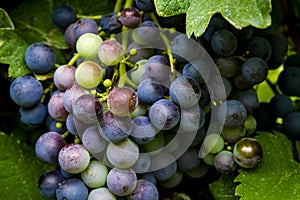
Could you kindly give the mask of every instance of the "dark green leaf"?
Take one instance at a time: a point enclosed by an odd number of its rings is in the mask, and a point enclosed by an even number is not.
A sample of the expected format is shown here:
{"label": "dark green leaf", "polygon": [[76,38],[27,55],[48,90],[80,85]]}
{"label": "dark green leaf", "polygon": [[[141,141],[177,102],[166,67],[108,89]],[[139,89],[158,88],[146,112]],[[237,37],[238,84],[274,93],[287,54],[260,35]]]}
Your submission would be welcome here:
{"label": "dark green leaf", "polygon": [[1,152],[0,157],[0,184],[1,190],[0,197],[4,200],[8,199],[21,200],[30,200],[43,199],[38,190],[37,185],[39,176],[45,171],[53,168],[39,161],[35,155],[32,147],[22,143],[13,136],[9,136],[1,132],[0,133],[0,148]]}
{"label": "dark green leaf", "polygon": [[300,195],[299,191],[300,187],[300,165],[293,158],[291,141],[284,135],[280,133],[270,133],[262,132],[255,138],[259,141],[263,148],[263,158],[261,164],[255,168],[251,169],[243,169],[239,170],[240,174],[235,178],[235,182],[240,182],[236,189],[236,195],[241,196],[240,200],[259,200],[264,199],[268,200],[273,199],[281,199],[296,200],[300,199]]}
{"label": "dark green leaf", "polygon": [[14,78],[31,73],[25,62],[24,57],[28,44],[19,37],[15,31],[15,30],[4,29],[0,29],[0,63],[9,64],[10,66],[8,72],[9,77],[13,77]]}
{"label": "dark green leaf", "polygon": [[[176,1],[157,0],[155,1],[158,12],[161,16],[167,16],[179,14],[185,11],[186,15],[186,32],[189,37],[193,34],[197,37],[202,35],[207,27],[212,16],[217,13],[221,13],[224,18],[228,21],[235,27],[239,29],[245,27],[249,25],[259,28],[265,28],[271,25],[271,18],[270,13],[272,9],[271,0],[229,0],[225,1],[213,0],[208,1],[206,0],[190,0],[182,1],[179,3]],[[166,11],[168,9],[175,9],[171,10]],[[177,12],[179,8],[179,12]]]}
{"label": "dark green leaf", "polygon": [[235,194],[235,188],[237,184],[238,183],[234,183],[235,174],[231,174],[227,175],[225,174],[221,174],[220,178],[216,181],[210,184],[209,183],[209,188],[215,200],[234,200],[238,199],[236,195]]}

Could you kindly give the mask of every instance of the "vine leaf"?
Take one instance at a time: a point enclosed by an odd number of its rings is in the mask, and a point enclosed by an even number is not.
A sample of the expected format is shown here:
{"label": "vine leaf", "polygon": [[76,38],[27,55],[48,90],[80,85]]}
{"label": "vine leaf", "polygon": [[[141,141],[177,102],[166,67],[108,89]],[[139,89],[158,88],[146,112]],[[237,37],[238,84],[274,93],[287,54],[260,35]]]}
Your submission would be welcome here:
{"label": "vine leaf", "polygon": [[0,157],[0,175],[1,183],[0,181],[1,193],[1,199],[13,199],[17,200],[28,199],[43,199],[39,192],[37,187],[38,179],[43,172],[52,168],[48,165],[43,163],[37,159],[33,150],[32,147],[22,143],[13,136],[11,134],[10,136],[0,131],[0,148],[1,152]]}
{"label": "vine leaf", "polygon": [[300,199],[300,195],[299,191],[300,187],[300,165],[294,159],[291,141],[284,135],[280,133],[274,133],[260,132],[255,138],[259,141],[263,148],[263,158],[261,164],[255,168],[249,169],[240,169],[239,174],[234,181],[240,183],[236,188],[236,195],[241,196],[240,200],[250,200],[257,199],[255,200],[268,199],[283,199],[296,200]]}
{"label": "vine leaf", "polygon": [[28,44],[18,36],[15,30],[11,29],[0,29],[0,63],[9,64],[8,73],[9,77],[15,78],[24,75],[31,73],[31,72],[27,66],[24,59],[25,53],[28,46]]}
{"label": "vine leaf", "polygon": [[271,25],[271,17],[270,13],[272,9],[271,0],[229,0],[225,1],[213,0],[208,1],[206,0],[186,0],[182,1],[174,0],[154,0],[157,12],[161,16],[165,17],[170,16],[186,13],[186,33],[190,38],[193,34],[197,37],[201,36],[204,32],[207,27],[212,16],[217,13],[221,13],[222,16],[236,28],[239,29],[251,25],[257,28],[266,28]]}

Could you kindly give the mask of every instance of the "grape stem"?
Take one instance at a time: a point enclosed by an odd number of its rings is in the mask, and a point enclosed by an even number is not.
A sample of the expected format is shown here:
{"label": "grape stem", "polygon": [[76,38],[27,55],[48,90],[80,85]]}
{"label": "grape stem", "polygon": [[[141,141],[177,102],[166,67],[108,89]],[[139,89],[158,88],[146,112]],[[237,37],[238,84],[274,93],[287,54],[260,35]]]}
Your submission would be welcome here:
{"label": "grape stem", "polygon": [[167,54],[169,59],[171,70],[171,78],[174,78],[175,74],[175,72],[174,59],[172,54],[170,42],[169,40],[163,32],[163,31],[160,25],[158,20],[153,12],[149,14],[154,23],[157,25],[160,30],[160,35],[165,45],[167,50],[166,51]]}
{"label": "grape stem", "polygon": [[69,66],[73,66],[80,57],[81,56],[77,53],[75,53],[71,60],[66,64]]}
{"label": "grape stem", "polygon": [[76,18],[88,18],[96,20],[98,20],[102,18],[102,15],[84,15],[78,14],[77,13]]}
{"label": "grape stem", "polygon": [[42,98],[41,98],[40,102],[43,103],[47,94],[50,93],[52,93],[54,88],[54,83],[52,83],[45,89],[44,89]]}

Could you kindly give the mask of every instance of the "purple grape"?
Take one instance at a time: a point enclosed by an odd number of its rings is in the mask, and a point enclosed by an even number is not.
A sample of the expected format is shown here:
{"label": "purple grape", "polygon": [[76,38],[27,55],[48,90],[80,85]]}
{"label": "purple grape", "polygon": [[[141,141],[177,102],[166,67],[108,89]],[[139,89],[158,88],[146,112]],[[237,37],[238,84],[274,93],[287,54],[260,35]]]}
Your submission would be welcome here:
{"label": "purple grape", "polygon": [[42,97],[43,93],[43,87],[41,83],[35,78],[32,76],[24,75],[26,76],[21,76],[17,78],[11,83],[10,88],[10,96],[14,103],[15,103],[19,106],[24,107],[30,107],[35,105],[39,102]]}
{"label": "purple grape", "polygon": [[236,128],[240,126],[242,126],[246,119],[247,115],[247,111],[245,107],[240,101],[236,100],[225,100],[227,101],[223,102],[218,111],[218,117],[221,122],[224,120],[224,126],[230,128]]}
{"label": "purple grape", "polygon": [[73,174],[79,173],[85,170],[88,166],[90,162],[90,155],[86,148],[81,144],[69,143],[71,144],[66,144],[59,152],[58,157],[58,161],[61,168],[63,169],[67,172]]}
{"label": "purple grape", "polygon": [[76,21],[73,28],[74,35],[77,40],[81,35],[82,35],[86,33],[91,33],[98,34],[98,26],[95,20],[94,20],[90,18],[81,18]]}
{"label": "purple grape", "polygon": [[75,84],[69,88],[67,88],[63,96],[63,104],[65,108],[69,113],[73,113],[72,108],[74,103],[77,98],[88,93],[83,88],[78,85]]}
{"label": "purple grape", "polygon": [[53,165],[57,164],[57,162],[58,154],[62,147],[66,146],[66,142],[64,138],[59,134],[55,132],[46,132],[40,136],[36,142],[35,147],[35,151],[36,155],[40,160],[49,164]]}
{"label": "purple grape", "polygon": [[135,3],[138,9],[143,11],[146,12],[151,12],[155,11],[155,6],[153,0],[135,0]]}
{"label": "purple grape", "polygon": [[157,101],[150,107],[149,113],[149,117],[151,122],[154,126],[160,130],[167,130],[171,129],[177,125],[180,119],[180,112],[178,106],[177,106],[171,101],[166,99],[162,99]]}
{"label": "purple grape", "polygon": [[102,120],[100,123],[101,133],[105,139],[106,138],[109,141],[115,143],[117,143],[123,140],[128,137],[132,129],[131,122],[130,118],[126,116],[122,117],[115,115],[109,110],[108,110],[106,111],[105,112]]}
{"label": "purple grape", "polygon": [[159,198],[159,193],[157,188],[156,185],[149,181],[140,179],[140,180],[137,181],[137,184],[135,190],[129,195],[127,199],[130,200],[158,200]]}
{"label": "purple grape", "polygon": [[103,116],[103,107],[101,102],[94,96],[90,94],[84,94],[76,99],[73,105],[73,114],[75,118],[84,123],[93,123],[101,120]]}
{"label": "purple grape", "polygon": [[132,169],[128,168],[129,169],[124,169],[112,168],[109,172],[107,176],[107,186],[110,191],[114,194],[118,196],[126,196],[132,193],[136,187],[137,182],[137,178],[136,174]]}
{"label": "purple grape", "polygon": [[68,112],[65,108],[63,103],[63,99],[64,93],[62,92],[56,94],[51,97],[48,103],[48,111],[51,117],[56,120],[59,121],[65,121],[69,113]]}
{"label": "purple grape", "polygon": [[153,79],[155,81],[162,84],[162,83],[166,82],[166,78],[167,80],[170,74],[170,69],[169,62],[168,58],[162,55],[152,55],[147,61],[145,65],[145,73],[148,77]]}
{"label": "purple grape", "polygon": [[141,20],[141,16],[139,10],[137,8],[133,7],[127,7],[122,10],[120,18],[120,22],[125,26],[132,29],[138,27],[139,24]]}
{"label": "purple grape", "polygon": [[233,154],[231,151],[223,150],[216,154],[215,158],[214,159],[214,165],[217,171],[221,173],[227,174],[231,173],[236,169],[237,165],[234,159]]}
{"label": "purple grape", "polygon": [[75,72],[76,68],[73,66],[65,65],[63,65],[61,66],[55,70],[53,77],[53,80],[55,85],[59,90],[64,91],[68,88],[72,87],[75,81]]}
{"label": "purple grape", "polygon": [[66,127],[69,132],[74,135],[78,135],[77,129],[74,121],[74,117],[73,114],[70,113],[67,118],[66,121]]}
{"label": "purple grape", "polygon": [[131,88],[124,86],[122,87],[117,87],[110,91],[108,97],[107,101],[108,107],[111,111],[114,114],[118,116],[124,116],[128,115],[133,112],[136,108],[137,107],[138,99],[136,92]]}
{"label": "purple grape", "polygon": [[64,39],[67,44],[71,49],[75,49],[76,47],[76,42],[77,40],[74,35],[74,27],[75,23],[71,23],[73,24],[70,24],[67,28],[64,33]]}

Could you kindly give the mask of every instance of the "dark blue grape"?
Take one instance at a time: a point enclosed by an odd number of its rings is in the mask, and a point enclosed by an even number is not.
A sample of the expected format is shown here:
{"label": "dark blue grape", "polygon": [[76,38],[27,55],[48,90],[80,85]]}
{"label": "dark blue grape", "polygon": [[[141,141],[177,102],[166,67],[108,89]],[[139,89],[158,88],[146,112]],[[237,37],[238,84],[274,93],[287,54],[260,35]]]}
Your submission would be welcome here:
{"label": "dark blue grape", "polygon": [[69,25],[66,29],[64,33],[64,39],[67,44],[71,49],[75,49],[76,47],[76,42],[77,40],[74,35],[74,27],[75,23],[73,23]]}
{"label": "dark blue grape", "polygon": [[171,177],[175,174],[178,168],[178,166],[174,156],[171,153],[163,152],[153,158],[152,160],[152,164],[151,169],[153,168],[157,168],[157,169],[153,171],[157,181],[165,181]]}
{"label": "dark blue grape", "polygon": [[156,185],[157,183],[155,176],[153,172],[148,172],[140,174],[140,179],[146,180],[150,182],[151,182]]}
{"label": "dark blue grape", "polygon": [[194,39],[190,38],[189,38],[184,34],[178,34],[171,42],[171,50],[173,55],[176,60],[180,62],[185,63],[192,60],[199,59],[200,59],[203,54],[203,51],[200,46]]}
{"label": "dark blue grape", "polygon": [[14,80],[10,86],[10,96],[13,101],[19,106],[24,107],[30,107],[37,104],[40,100],[43,94],[43,87],[41,83],[35,78],[31,76],[20,76]]}
{"label": "dark blue grape", "polygon": [[248,52],[248,56],[251,57],[258,57],[266,61],[266,62],[270,59],[272,52],[272,48],[269,41],[263,37],[261,36],[253,36],[248,42],[245,48],[246,52]]}
{"label": "dark blue grape", "polygon": [[187,78],[192,78],[197,81],[199,85],[200,85],[207,82],[210,74],[210,68],[204,61],[200,59],[195,59],[197,60],[193,60],[186,64],[184,66],[182,70],[182,75]]}
{"label": "dark blue grape", "polygon": [[251,93],[243,93],[239,98],[238,100],[246,107],[248,115],[249,114],[253,114],[254,110],[258,109],[259,107],[259,102],[257,94]]}
{"label": "dark blue grape", "polygon": [[49,125],[48,129],[50,130],[48,131],[56,132],[60,134],[62,134],[66,132],[65,124],[56,120],[53,120]]}
{"label": "dark blue grape", "polygon": [[238,74],[241,68],[242,64],[240,59],[234,56],[229,56],[227,57],[220,57],[215,60],[215,62],[220,73],[223,77],[227,78],[231,78]]}
{"label": "dark blue grape", "polygon": [[170,73],[170,69],[169,62],[168,58],[162,55],[152,55],[147,61],[145,65],[145,73],[147,76],[147,77],[151,78],[159,83],[164,83],[168,78],[165,77],[169,77]]}
{"label": "dark blue grape", "polygon": [[85,185],[80,179],[76,178],[70,178],[72,179],[68,179],[64,180],[61,184],[60,182],[56,191],[56,196],[57,200],[64,200],[68,199],[73,200],[82,200],[87,199],[88,195],[88,189]]}
{"label": "dark blue grape", "polygon": [[230,31],[225,29],[215,32],[212,36],[211,41],[211,47],[215,53],[221,56],[229,56],[233,54],[236,51],[237,47],[237,39],[235,35]]}
{"label": "dark blue grape", "polygon": [[277,80],[277,84],[281,92],[286,95],[291,96],[300,96],[300,69],[299,67],[289,66],[291,67],[284,68],[284,69],[279,75]]}
{"label": "dark blue grape", "polygon": [[142,80],[139,84],[137,89],[137,93],[139,100],[146,104],[151,105],[158,100],[163,98],[164,94],[164,89],[162,85],[156,82],[149,78]]}
{"label": "dark blue grape", "polygon": [[128,137],[130,133],[132,128],[130,118],[126,117],[128,116],[123,117],[117,116],[113,114],[110,110],[106,110],[108,111],[105,111],[102,121],[100,123],[100,128],[102,129],[103,137],[107,139],[109,141],[115,143],[119,142],[123,140]]}
{"label": "dark blue grape", "polygon": [[152,125],[148,116],[136,116],[132,121],[132,132],[131,130],[130,136],[134,142],[141,145],[150,142],[155,136],[157,132],[158,134],[158,130]]}
{"label": "dark blue grape", "polygon": [[256,130],[259,131],[272,131],[276,125],[276,117],[271,111],[270,113],[271,109],[269,102],[260,102],[259,109],[256,109],[253,114],[253,115],[255,118],[257,123],[257,127]]}
{"label": "dark blue grape", "polygon": [[214,165],[217,171],[224,174],[228,174],[231,173],[236,169],[237,165],[234,159],[233,154],[232,152],[227,150],[220,151],[222,152],[217,153],[214,159]]}
{"label": "dark blue grape", "polygon": [[161,130],[167,130],[171,129],[177,125],[180,119],[180,112],[178,106],[175,105],[172,101],[165,99],[161,99],[157,101],[150,107],[149,113],[149,117],[152,124],[157,128]]}
{"label": "dark blue grape", "polygon": [[293,54],[291,55],[290,55],[285,59],[284,64],[284,68],[286,68],[292,66],[296,67],[300,67],[300,54]]}
{"label": "dark blue grape", "polygon": [[46,44],[39,42],[31,44],[26,50],[25,55],[25,61],[29,69],[33,72],[41,74],[47,73],[52,70],[55,64],[56,60],[56,55],[54,51],[51,47]]}
{"label": "dark blue grape", "polygon": [[219,108],[218,113],[218,117],[221,122],[223,122],[224,119],[224,126],[230,128],[236,128],[242,126],[246,119],[247,115],[247,111],[245,107],[240,101],[236,100],[227,100],[223,102]]}
{"label": "dark blue grape", "polygon": [[46,132],[40,136],[36,142],[35,147],[35,152],[37,157],[42,161],[53,165],[57,163],[58,161],[58,154],[62,147],[66,146],[66,142],[64,138],[59,134],[55,132]]}
{"label": "dark blue grape", "polygon": [[75,38],[77,39],[82,35],[86,33],[91,33],[98,34],[98,26],[95,20],[94,20],[90,18],[81,18],[76,21],[73,28]]}
{"label": "dark blue grape", "polygon": [[56,26],[57,25],[60,28],[64,29],[68,27],[68,26],[76,21],[76,11],[73,7],[66,5],[62,5],[57,7],[52,11],[52,20]]}
{"label": "dark blue grape", "polygon": [[146,43],[153,44],[158,41],[159,41],[160,37],[160,31],[157,26],[154,22],[149,20],[150,21],[145,21],[141,23],[137,29],[137,34],[140,39],[144,42]]}
{"label": "dark blue grape", "polygon": [[274,33],[267,36],[267,40],[268,40],[272,48],[271,54],[270,58],[267,63],[268,63],[269,69],[276,69],[281,66],[284,62],[288,49],[288,42],[284,35],[275,33]]}
{"label": "dark blue grape", "polygon": [[197,104],[201,96],[201,91],[200,87],[198,83],[195,79],[192,78],[178,77],[171,82],[169,90],[169,94],[171,98],[172,101],[174,102],[182,108],[186,108],[191,107]]}
{"label": "dark blue grape", "polygon": [[56,188],[57,188],[59,183],[63,182],[65,179],[65,178],[61,173],[60,171],[56,170],[49,170],[45,172],[39,177],[38,184],[38,188],[41,195],[47,198],[55,198],[56,196]]}
{"label": "dark blue grape", "polygon": [[159,193],[157,188],[156,185],[151,182],[146,180],[141,179],[137,181],[137,184],[135,190],[126,198],[129,200],[158,200],[159,198]]}
{"label": "dark blue grape", "polygon": [[190,147],[177,159],[177,163],[178,169],[182,172],[187,172],[187,171],[196,167],[200,165],[201,160],[198,158],[199,152],[199,150],[195,147]]}
{"label": "dark blue grape", "polygon": [[204,33],[203,32],[203,37],[208,41],[210,41],[214,33],[218,31],[223,29],[227,29],[228,28],[228,24],[226,20],[224,18],[217,15],[213,16],[209,22],[209,23]]}
{"label": "dark blue grape", "polygon": [[138,9],[134,7],[127,7],[122,10],[120,18],[120,22],[125,26],[132,29],[132,28],[137,28],[141,21],[141,17],[140,13]]}
{"label": "dark blue grape", "polygon": [[155,11],[155,8],[153,0],[135,0],[135,3],[138,9],[143,11],[146,12],[151,12]]}
{"label": "dark blue grape", "polygon": [[299,121],[300,119],[300,112],[296,111],[292,112],[291,112],[284,117],[283,121],[283,125],[285,132],[285,133],[288,137],[293,138],[299,139],[300,137],[300,125]]}
{"label": "dark blue grape", "polygon": [[266,78],[268,74],[268,66],[266,62],[261,58],[257,57],[251,57],[253,58],[249,58],[242,66],[242,76],[245,80],[247,82],[253,85],[258,84],[264,81]]}
{"label": "dark blue grape", "polygon": [[103,16],[102,17],[99,25],[101,26],[101,30],[102,30],[106,33],[111,34],[115,34],[120,32],[122,27],[122,25],[118,18],[117,12],[113,12]]}
{"label": "dark blue grape", "polygon": [[294,110],[294,106],[293,102],[289,96],[282,94],[277,94],[271,98],[270,103],[270,107],[273,114],[277,117],[285,117],[286,115]]}
{"label": "dark blue grape", "polygon": [[43,104],[39,103],[38,104],[32,107],[20,107],[19,111],[20,117],[21,122],[27,125],[32,127],[36,127],[42,124],[46,118],[47,114],[47,110],[45,106]]}
{"label": "dark blue grape", "polygon": [[74,135],[78,135],[77,129],[74,121],[74,117],[73,114],[70,113],[67,118],[66,121],[66,127],[69,132]]}

